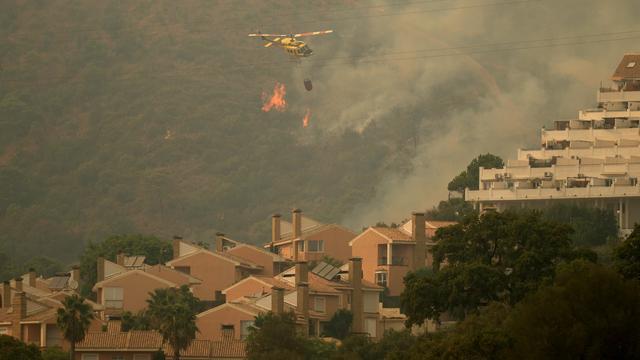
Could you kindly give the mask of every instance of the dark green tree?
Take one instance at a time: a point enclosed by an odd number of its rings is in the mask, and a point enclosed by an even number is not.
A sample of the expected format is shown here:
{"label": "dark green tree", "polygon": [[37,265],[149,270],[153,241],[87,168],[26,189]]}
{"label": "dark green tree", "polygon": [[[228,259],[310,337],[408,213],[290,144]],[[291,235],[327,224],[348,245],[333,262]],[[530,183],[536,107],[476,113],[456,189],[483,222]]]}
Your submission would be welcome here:
{"label": "dark green tree", "polygon": [[66,360],[70,358],[69,353],[65,351],[58,347],[48,347],[44,349],[43,349],[41,354],[42,358],[42,360]]}
{"label": "dark green tree", "polygon": [[152,354],[152,360],[166,360],[166,357],[164,351],[161,349],[158,350]]}
{"label": "dark green tree", "polygon": [[189,290],[187,286],[183,286],[178,289],[173,288],[157,289],[152,293],[147,301],[148,305],[147,313],[150,319],[152,328],[158,330],[163,337],[164,342],[170,345],[175,360],[180,360],[180,352],[186,350],[194,339],[198,330],[195,321],[199,301]]}
{"label": "dark green tree", "polygon": [[146,235],[124,235],[112,236],[101,242],[97,243],[89,243],[81,256],[80,269],[83,282],[81,290],[83,295],[88,296],[92,294],[91,290],[95,284],[97,274],[96,270],[98,257],[103,257],[108,260],[115,262],[117,253],[121,251],[131,255],[142,255],[146,256],[146,263],[152,265],[169,261],[173,255],[173,251],[171,241],[160,239],[154,236],[147,236]]}
{"label": "dark green tree", "polygon": [[439,229],[435,237],[436,244],[433,249],[435,272],[425,271],[408,274],[405,278],[405,289],[401,297],[401,305],[408,318],[408,324],[420,324],[427,319],[438,319],[440,314],[445,311],[457,319],[463,319],[467,314],[492,301],[500,301],[513,304],[538,287],[541,282],[553,277],[556,264],[561,261],[571,260],[577,256],[570,239],[571,229],[568,225],[545,220],[540,212],[534,211],[513,212],[508,211],[501,213],[489,212],[479,216],[469,216],[462,222],[453,226]]}
{"label": "dark green tree", "polygon": [[499,156],[487,153],[489,154],[480,155],[471,161],[466,170],[462,172],[451,180],[451,181],[448,185],[448,190],[464,193],[466,187],[472,190],[478,190],[479,186],[479,167],[490,168],[500,168],[504,166],[504,162]]}
{"label": "dark green tree", "polygon": [[75,347],[77,343],[83,340],[94,317],[93,311],[90,305],[83,300],[85,299],[75,294],[67,297],[62,301],[63,307],[58,309],[57,314],[57,326],[61,329],[63,336],[70,344],[70,350],[69,354],[71,360],[75,360]]}
{"label": "dark green tree", "polygon": [[492,360],[506,359],[506,354],[514,342],[503,326],[509,314],[509,306],[499,303],[491,303],[478,314],[471,315],[451,329],[441,331],[437,333],[427,333],[416,339],[415,344],[411,350],[411,355],[405,358],[409,359],[447,359]]}
{"label": "dark green tree", "polygon": [[39,348],[32,344],[28,345],[8,335],[0,335],[0,360],[42,360],[41,354]]}
{"label": "dark green tree", "polygon": [[637,223],[632,233],[627,237],[623,243],[617,246],[614,250],[614,265],[617,271],[623,276],[628,279],[633,279],[640,280],[640,226]]}
{"label": "dark green tree", "polygon": [[256,317],[254,327],[250,329],[250,333],[246,340],[247,358],[250,360],[257,360],[306,359],[309,350],[307,339],[297,332],[295,322],[296,318],[294,312],[289,312],[279,315],[270,312]]}
{"label": "dark green tree", "polygon": [[345,339],[339,347],[335,359],[338,360],[375,360],[383,358],[375,344],[368,336],[362,335],[351,335]]}
{"label": "dark green tree", "polygon": [[609,241],[617,239],[618,235],[617,221],[613,211],[566,204],[558,204],[544,209],[544,215],[547,219],[569,224],[574,230],[571,236],[574,243],[578,246],[596,246],[605,244]]}
{"label": "dark green tree", "polygon": [[426,219],[430,220],[447,221],[462,221],[467,216],[474,213],[473,205],[462,198],[452,198],[446,201],[440,201],[437,207],[427,211],[425,214]]}
{"label": "dark green tree", "polygon": [[23,267],[22,272],[32,268],[36,273],[45,277],[49,277],[54,275],[55,273],[62,272],[64,268],[62,264],[58,261],[45,256],[38,256],[31,259],[24,263]]}
{"label": "dark green tree", "polygon": [[350,332],[353,319],[353,315],[350,310],[341,309],[336,311],[328,323],[324,326],[325,335],[331,337],[342,340],[348,336]]}
{"label": "dark green tree", "polygon": [[132,330],[151,330],[151,318],[146,310],[140,310],[137,314],[133,314],[128,311],[123,312],[121,319],[121,330],[125,332]]}
{"label": "dark green tree", "polygon": [[390,330],[385,332],[381,340],[375,344],[377,355],[386,360],[401,360],[408,359],[416,343],[416,339],[409,330],[398,331]]}
{"label": "dark green tree", "polygon": [[640,285],[634,281],[625,281],[613,270],[585,261],[580,260],[567,264],[561,265],[559,269],[553,285],[544,287],[516,306],[506,323],[506,331],[514,338],[513,358],[532,359],[638,359],[640,352]]}

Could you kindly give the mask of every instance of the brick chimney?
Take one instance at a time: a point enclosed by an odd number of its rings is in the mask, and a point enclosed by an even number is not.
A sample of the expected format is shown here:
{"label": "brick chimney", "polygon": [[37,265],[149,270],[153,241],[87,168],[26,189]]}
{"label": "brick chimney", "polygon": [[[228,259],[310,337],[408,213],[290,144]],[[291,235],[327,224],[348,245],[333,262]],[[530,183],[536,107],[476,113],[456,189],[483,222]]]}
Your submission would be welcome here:
{"label": "brick chimney", "polygon": [[281,236],[281,215],[279,214],[273,214],[272,217],[272,236],[271,238],[272,244],[280,240]]}
{"label": "brick chimney", "polygon": [[16,277],[14,281],[15,281],[15,288],[17,292],[22,292],[23,290],[23,285],[22,281],[23,281],[21,277]]}
{"label": "brick chimney", "polygon": [[292,210],[292,226],[293,238],[295,239],[300,237],[302,233],[302,212],[301,210],[296,208]]}
{"label": "brick chimney", "polygon": [[35,288],[36,286],[36,272],[34,268],[30,268],[29,270],[28,277],[28,286]]}
{"label": "brick chimney", "polygon": [[2,299],[2,308],[7,308],[11,307],[11,289],[10,282],[8,281],[4,281],[2,285],[3,286]]}
{"label": "brick chimney", "polygon": [[283,314],[284,310],[284,289],[279,287],[274,286],[271,293],[272,299],[272,303],[271,308],[273,313],[277,315],[279,315]]}
{"label": "brick chimney", "polygon": [[76,265],[74,265],[71,267],[70,278],[71,280],[75,280],[76,282],[80,283],[80,266]]}
{"label": "brick chimney", "polygon": [[364,333],[364,304],[362,286],[362,258],[355,257],[350,259],[349,268],[349,278],[353,289],[351,299],[351,311],[353,315],[352,332],[355,333]]}
{"label": "brick chimney", "polygon": [[425,267],[426,255],[426,241],[425,218],[424,213],[416,212],[412,212],[412,239],[415,243],[413,260],[412,269],[414,271],[420,268]]}
{"label": "brick chimney", "polygon": [[116,263],[121,266],[124,266],[125,264],[125,259],[126,255],[124,252],[120,251],[119,251],[116,256]]}
{"label": "brick chimney", "polygon": [[306,261],[297,261],[295,267],[295,283],[296,285],[300,283],[308,283],[308,265]]}
{"label": "brick chimney", "polygon": [[180,244],[182,241],[182,237],[178,236],[174,236],[173,239],[172,243],[173,253],[173,259],[179,258],[180,256]]}
{"label": "brick chimney", "polygon": [[[12,317],[12,333],[13,337],[23,340],[22,326],[19,322],[26,317],[27,311],[27,303],[25,293],[21,291],[17,291],[14,295],[12,301],[12,306],[13,310]],[[22,282],[20,280],[20,286],[22,286]],[[16,285],[18,282],[16,278]]]}
{"label": "brick chimney", "polygon": [[302,332],[304,336],[308,336],[309,330],[309,286],[307,282],[304,282],[296,284],[297,301],[297,305],[296,309],[298,314],[304,319],[302,325],[303,325]]}
{"label": "brick chimney", "polygon": [[217,232],[216,234],[215,243],[215,251],[218,252],[223,252],[224,250],[224,240],[225,234],[221,232]]}

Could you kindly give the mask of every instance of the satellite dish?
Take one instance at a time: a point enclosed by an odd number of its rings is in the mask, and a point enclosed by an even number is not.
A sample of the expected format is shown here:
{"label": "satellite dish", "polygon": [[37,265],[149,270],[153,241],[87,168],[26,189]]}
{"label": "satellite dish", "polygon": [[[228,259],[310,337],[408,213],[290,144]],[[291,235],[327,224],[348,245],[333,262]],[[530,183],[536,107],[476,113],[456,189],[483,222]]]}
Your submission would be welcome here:
{"label": "satellite dish", "polygon": [[71,279],[68,281],[68,285],[70,289],[75,290],[77,289],[79,285],[77,281],[73,279]]}

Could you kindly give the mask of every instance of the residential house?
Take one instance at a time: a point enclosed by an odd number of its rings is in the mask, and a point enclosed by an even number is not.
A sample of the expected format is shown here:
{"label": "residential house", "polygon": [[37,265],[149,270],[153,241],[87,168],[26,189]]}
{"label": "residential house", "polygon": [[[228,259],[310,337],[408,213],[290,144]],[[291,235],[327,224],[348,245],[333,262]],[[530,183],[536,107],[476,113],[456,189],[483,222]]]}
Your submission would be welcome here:
{"label": "residential house", "polygon": [[[144,264],[144,260],[139,257],[128,257],[119,255],[117,262],[123,264],[114,263],[100,257],[97,261],[98,282],[94,285],[93,290],[97,295],[97,301],[105,308],[102,317],[120,316],[124,311],[136,313],[146,308],[149,296],[154,290],[164,288],[176,288],[185,285],[191,288],[199,285],[202,281],[192,276],[163,265],[150,265]],[[130,261],[126,259],[136,259]]]}
{"label": "residential house", "polygon": [[[234,241],[233,244],[220,250],[216,249],[218,251],[224,251],[228,254],[247,260],[262,267],[262,271],[260,272],[260,276],[269,276],[271,277],[280,273],[291,266],[290,260],[270,251],[252,245]],[[222,234],[218,234],[218,236],[225,236]],[[220,243],[220,240],[215,243]]]}
{"label": "residential house", "polygon": [[[350,309],[354,314],[353,332],[370,334],[373,338],[381,336],[378,325],[379,314],[378,310],[379,296],[383,289],[376,285],[361,279],[361,259],[352,259],[345,269],[337,268],[322,262],[309,273],[306,262],[300,261],[292,268],[269,280],[262,278],[249,278],[225,290],[228,297],[232,296],[233,300],[220,307],[198,315],[198,325],[205,336],[211,333],[219,334],[225,330],[234,332],[236,338],[241,338],[258,313],[270,311],[279,312],[292,310],[296,312],[298,325],[303,332],[311,336],[319,336],[323,334],[325,325],[339,309]],[[256,290],[262,291],[259,295]]]}
{"label": "residential house", "polygon": [[[173,245],[174,259],[166,264],[176,270],[195,277],[201,279],[201,283],[193,287],[193,292],[195,296],[204,301],[214,301],[219,300],[219,292],[233,284],[251,275],[258,275],[263,274],[265,270],[264,266],[224,250],[224,243],[225,239],[223,234],[219,234],[216,238],[216,249],[212,251],[193,244],[189,244],[180,239],[174,239]],[[274,267],[272,262],[267,271],[273,271]],[[248,251],[253,255],[258,253],[254,251]],[[263,259],[268,255],[261,254]]]}
{"label": "residential house", "polygon": [[[37,277],[35,271],[31,270],[26,274],[11,281],[6,281],[2,284],[0,316],[0,335],[10,335],[24,342],[44,348],[57,346],[67,348],[68,344],[64,340],[61,332],[57,325],[57,310],[63,306],[62,301],[65,297],[75,294],[78,287],[79,275],[78,267],[74,267],[70,273],[62,273],[46,279],[41,277]],[[96,312],[102,311],[101,306],[93,302],[86,300]],[[97,328],[99,324],[95,323],[91,326]]]}
{"label": "residential house", "polygon": [[[430,239],[434,236],[436,229],[454,224],[450,222],[425,221],[423,213],[412,213],[412,219],[396,228],[382,227],[370,227],[350,242],[353,255],[363,258],[363,271],[365,280],[370,281],[387,288],[389,296],[399,296],[404,289],[403,277],[410,271],[423,267],[432,265],[432,256],[430,250],[434,244]],[[425,224],[418,227],[414,224]]]}
{"label": "residential house", "polygon": [[292,212],[292,223],[282,220],[280,214],[273,214],[272,219],[272,240],[263,246],[291,261],[319,261],[328,256],[345,263],[351,258],[351,251],[349,243],[357,234],[337,224],[324,224],[302,215],[302,211],[295,208]]}

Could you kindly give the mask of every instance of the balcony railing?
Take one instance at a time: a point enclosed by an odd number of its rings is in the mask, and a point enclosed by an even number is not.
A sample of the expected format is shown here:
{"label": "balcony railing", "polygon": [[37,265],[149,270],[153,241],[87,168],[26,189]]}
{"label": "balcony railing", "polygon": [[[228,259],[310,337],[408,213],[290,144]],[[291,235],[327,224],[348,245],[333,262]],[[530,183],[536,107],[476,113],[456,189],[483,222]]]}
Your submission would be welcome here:
{"label": "balcony railing", "polygon": [[404,257],[392,257],[390,263],[388,263],[388,258],[386,257],[379,257],[378,260],[378,265],[391,265],[402,266],[407,265],[407,263]]}

